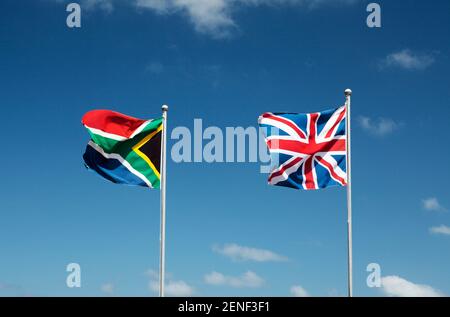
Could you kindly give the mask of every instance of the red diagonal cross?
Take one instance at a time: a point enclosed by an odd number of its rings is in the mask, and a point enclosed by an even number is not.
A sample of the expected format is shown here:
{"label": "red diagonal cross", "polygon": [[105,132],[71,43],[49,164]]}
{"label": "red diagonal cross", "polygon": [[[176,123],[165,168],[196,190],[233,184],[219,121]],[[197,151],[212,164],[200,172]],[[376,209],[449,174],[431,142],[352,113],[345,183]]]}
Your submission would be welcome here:
{"label": "red diagonal cross", "polygon": [[[286,150],[295,153],[304,154],[307,156],[303,166],[304,182],[306,189],[316,189],[317,185],[314,178],[314,160],[315,154],[323,152],[333,152],[340,151],[342,152],[346,150],[346,143],[345,139],[334,139],[323,142],[317,142],[316,138],[317,130],[317,122],[319,115],[318,113],[308,114],[309,131],[308,132],[308,139],[307,143],[294,140],[276,139],[278,138],[267,140],[268,147],[272,150]],[[277,176],[281,174],[285,171],[283,170],[272,176]],[[292,165],[299,162],[293,160]]]}

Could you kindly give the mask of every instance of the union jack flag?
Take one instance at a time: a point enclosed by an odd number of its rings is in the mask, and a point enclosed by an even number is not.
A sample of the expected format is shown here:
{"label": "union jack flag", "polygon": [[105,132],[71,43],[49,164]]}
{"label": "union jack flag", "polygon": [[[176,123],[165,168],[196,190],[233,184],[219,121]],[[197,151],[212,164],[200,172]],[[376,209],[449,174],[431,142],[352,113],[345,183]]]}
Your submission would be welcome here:
{"label": "union jack flag", "polygon": [[305,114],[283,113],[265,113],[259,117],[259,124],[264,130],[266,136],[265,140],[273,159],[275,155],[278,163],[271,172],[268,181],[272,185],[307,190],[315,190],[335,186],[347,186],[346,161],[346,106],[335,109],[321,112]]}

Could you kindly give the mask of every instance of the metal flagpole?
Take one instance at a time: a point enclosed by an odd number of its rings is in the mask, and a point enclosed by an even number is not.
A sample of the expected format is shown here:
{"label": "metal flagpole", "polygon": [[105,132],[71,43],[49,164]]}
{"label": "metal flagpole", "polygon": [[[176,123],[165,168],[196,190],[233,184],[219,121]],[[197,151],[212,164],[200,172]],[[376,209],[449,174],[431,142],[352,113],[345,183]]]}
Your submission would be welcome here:
{"label": "metal flagpole", "polygon": [[162,143],[161,148],[160,177],[161,205],[160,238],[160,275],[159,296],[164,298],[165,272],[165,234],[166,200],[166,152],[167,130],[167,118],[168,106],[163,104],[162,108],[163,116]]}
{"label": "metal flagpole", "polygon": [[352,90],[346,88],[345,92],[346,100],[346,148],[347,168],[347,196],[348,218],[347,222],[348,244],[348,296],[353,298],[353,275],[352,271],[353,267],[352,258],[352,201],[351,178],[351,100]]}

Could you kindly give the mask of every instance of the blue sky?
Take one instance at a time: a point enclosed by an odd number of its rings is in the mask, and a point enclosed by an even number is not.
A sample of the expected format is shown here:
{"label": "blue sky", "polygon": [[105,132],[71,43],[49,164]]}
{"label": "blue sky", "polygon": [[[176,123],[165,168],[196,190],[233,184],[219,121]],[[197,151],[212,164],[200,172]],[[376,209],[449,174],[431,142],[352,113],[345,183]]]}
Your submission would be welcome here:
{"label": "blue sky", "polygon": [[[202,118],[204,126],[256,126],[259,114],[268,111],[309,112],[342,106],[344,88],[353,88],[354,283],[356,295],[369,296],[417,294],[450,294],[450,204],[448,186],[450,167],[446,164],[449,151],[450,2],[446,1],[378,1],[382,9],[382,28],[370,29],[365,25],[367,1],[244,1],[82,1],[82,28],[70,29],[66,26],[66,0],[21,1],[5,0],[0,2],[0,79],[2,112],[2,182],[0,198],[0,295],[34,295],[91,296],[120,295],[153,296],[152,283],[159,258],[159,192],[110,184],[90,173],[83,167],[82,154],[89,137],[80,122],[83,113],[94,108],[107,108],[145,119],[159,116],[162,103],[169,103],[169,127],[183,126],[192,127],[194,118]],[[173,294],[216,296],[224,295],[285,296],[308,294],[314,296],[346,295],[346,197],[344,187],[309,193],[268,186],[256,163],[206,164],[168,161],[167,226],[167,269]],[[379,262],[384,278],[381,290],[366,287],[366,265]],[[72,262],[81,264],[82,288],[70,289],[66,286],[66,265]]]}

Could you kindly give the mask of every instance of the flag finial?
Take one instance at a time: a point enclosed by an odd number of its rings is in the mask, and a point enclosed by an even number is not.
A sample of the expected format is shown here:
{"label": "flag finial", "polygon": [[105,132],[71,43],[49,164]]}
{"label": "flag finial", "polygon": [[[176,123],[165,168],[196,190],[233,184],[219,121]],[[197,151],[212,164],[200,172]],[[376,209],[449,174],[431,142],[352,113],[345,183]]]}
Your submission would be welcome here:
{"label": "flag finial", "polygon": [[162,111],[165,112],[169,111],[168,110],[168,106],[167,105],[163,105],[162,107]]}
{"label": "flag finial", "polygon": [[352,90],[350,89],[346,89],[345,92],[346,97],[347,96],[351,96],[352,94]]}

